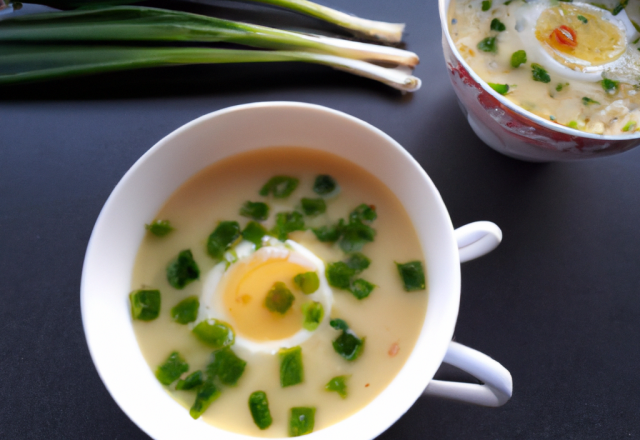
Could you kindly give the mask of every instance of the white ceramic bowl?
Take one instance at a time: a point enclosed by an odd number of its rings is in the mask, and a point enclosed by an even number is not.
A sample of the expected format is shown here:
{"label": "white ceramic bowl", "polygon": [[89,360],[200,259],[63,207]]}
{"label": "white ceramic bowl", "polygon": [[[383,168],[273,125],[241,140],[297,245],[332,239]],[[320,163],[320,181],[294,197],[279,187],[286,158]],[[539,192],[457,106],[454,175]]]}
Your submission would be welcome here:
{"label": "white ceramic bowl", "polygon": [[[141,429],[155,439],[239,439],[247,437],[218,429],[200,420],[194,421],[185,410],[164,391],[142,356],[133,331],[128,302],[134,259],[145,232],[140,226],[149,221],[178,187],[205,167],[230,155],[271,146],[297,146],[327,151],[357,163],[377,176],[398,196],[414,223],[423,249],[428,276],[428,303],[426,319],[416,346],[401,371],[388,387],[369,405],[348,419],[309,435],[313,439],[368,439],[379,435],[399,418],[427,388],[428,393],[490,406],[502,405],[511,395],[511,376],[503,367],[486,356],[451,341],[457,316],[460,294],[460,259],[472,259],[493,249],[501,239],[501,231],[493,223],[479,222],[454,230],[440,195],[420,165],[398,144],[382,132],[358,119],[333,110],[309,104],[276,102],[241,105],[206,115],[181,127],[160,141],[137,161],[121,180],[107,201],[95,225],[85,257],[81,289],[82,318],[89,348],[98,373],[116,402]],[[443,360],[469,371],[487,385],[480,385],[430,381]]]}
{"label": "white ceramic bowl", "polygon": [[449,33],[447,13],[451,0],[439,0],[439,9],[443,34],[442,43],[451,82],[464,112],[472,129],[481,140],[496,151],[511,157],[532,162],[567,161],[606,156],[621,153],[640,145],[640,133],[620,135],[597,135],[569,128],[545,119],[519,107],[495,91],[472,70],[458,51]]}

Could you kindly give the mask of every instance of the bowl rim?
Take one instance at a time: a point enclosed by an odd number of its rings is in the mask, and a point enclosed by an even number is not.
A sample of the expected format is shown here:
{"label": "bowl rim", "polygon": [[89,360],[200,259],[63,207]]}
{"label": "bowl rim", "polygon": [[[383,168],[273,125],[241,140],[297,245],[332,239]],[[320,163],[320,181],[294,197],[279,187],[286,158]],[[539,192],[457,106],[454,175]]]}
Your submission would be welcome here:
{"label": "bowl rim", "polygon": [[472,78],[482,87],[484,91],[490,94],[503,105],[524,118],[531,120],[548,129],[575,137],[579,137],[603,141],[624,141],[640,139],[640,131],[630,135],[602,135],[585,132],[567,127],[558,123],[554,123],[522,108],[494,90],[484,80],[478,76],[461,55],[451,37],[448,26],[448,7],[451,3],[451,0],[438,0],[439,4],[439,11],[442,31],[457,61],[462,64]]}

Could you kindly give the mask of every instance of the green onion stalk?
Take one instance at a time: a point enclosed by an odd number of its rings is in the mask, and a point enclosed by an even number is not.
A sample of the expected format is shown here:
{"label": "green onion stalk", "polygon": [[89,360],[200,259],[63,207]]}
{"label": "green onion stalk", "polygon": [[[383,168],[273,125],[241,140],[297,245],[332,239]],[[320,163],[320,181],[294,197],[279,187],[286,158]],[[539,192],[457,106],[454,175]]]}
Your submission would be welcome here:
{"label": "green onion stalk", "polygon": [[65,41],[72,42],[95,41],[152,41],[232,43],[265,49],[312,52],[378,63],[414,67],[420,61],[415,53],[400,49],[316,35],[287,31],[256,25],[242,23],[195,14],[154,8],[131,6],[118,6],[92,10],[79,10],[28,15],[7,19],[0,22],[0,42],[10,42]]}
{"label": "green onion stalk", "polygon": [[412,92],[418,90],[421,84],[419,79],[408,74],[405,68],[401,67],[394,69],[382,67],[363,61],[307,52],[189,48],[122,47],[104,46],[93,47],[52,45],[48,46],[2,44],[0,48],[0,85],[69,77],[87,74],[161,66],[196,64],[212,64],[260,62],[304,62],[320,64],[379,81],[399,90]]}

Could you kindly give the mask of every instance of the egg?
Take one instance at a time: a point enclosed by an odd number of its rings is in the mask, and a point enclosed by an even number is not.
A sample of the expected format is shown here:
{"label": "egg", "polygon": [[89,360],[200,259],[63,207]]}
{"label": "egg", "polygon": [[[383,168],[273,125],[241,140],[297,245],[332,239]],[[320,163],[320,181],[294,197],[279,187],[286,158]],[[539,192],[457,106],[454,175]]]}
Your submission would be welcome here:
{"label": "egg", "polygon": [[[256,250],[254,244],[247,241],[242,242],[225,255],[225,260],[213,267],[204,280],[200,301],[201,306],[196,324],[202,320],[214,318],[229,323],[236,333],[235,347],[253,352],[276,353],[279,349],[299,345],[311,337],[323,326],[327,325],[333,302],[333,294],[325,276],[325,267],[323,261],[307,248],[292,240],[282,242],[272,237],[265,237],[262,246]],[[265,305],[267,293],[278,282],[282,282],[294,295],[293,305],[283,314],[270,311]],[[324,312],[324,318],[316,330],[310,331],[303,328],[302,303],[316,301],[322,305]],[[306,272],[316,272],[320,281],[319,288],[311,294],[303,294],[293,281],[294,276]]]}
{"label": "egg", "polygon": [[516,33],[527,55],[529,61],[540,64],[549,71],[567,80],[582,80],[592,82],[601,81],[605,72],[617,72],[620,76],[630,71],[637,72],[640,58],[630,43],[639,35],[623,9],[615,16],[608,11],[583,2],[560,3],[549,0],[539,0],[515,5]]}

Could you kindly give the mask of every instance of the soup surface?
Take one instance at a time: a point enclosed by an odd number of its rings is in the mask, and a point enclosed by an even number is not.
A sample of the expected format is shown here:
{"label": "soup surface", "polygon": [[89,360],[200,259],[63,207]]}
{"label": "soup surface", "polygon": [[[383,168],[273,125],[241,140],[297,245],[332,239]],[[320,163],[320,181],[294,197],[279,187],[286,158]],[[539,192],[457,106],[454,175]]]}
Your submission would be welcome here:
{"label": "soup surface", "polygon": [[640,26],[640,0],[631,0],[627,2],[607,1],[590,3],[578,0],[571,2],[552,0],[452,0],[448,12],[450,34],[457,48],[470,67],[487,83],[514,103],[537,115],[568,127],[596,134],[619,135],[640,132]]}
{"label": "soup surface", "polygon": [[[398,200],[382,182],[359,166],[331,154],[297,147],[276,147],[237,155],[215,164],[196,175],[176,191],[157,214],[156,219],[169,220],[174,230],[161,238],[148,232],[138,250],[131,289],[159,289],[162,302],[159,317],[149,321],[133,320],[134,329],[143,355],[154,372],[176,351],[190,366],[181,379],[197,370],[206,371],[213,349],[193,335],[192,328],[207,318],[221,319],[233,328],[237,339],[230,349],[247,364],[236,385],[216,384],[221,394],[201,416],[204,421],[225,430],[261,437],[282,437],[290,435],[291,408],[300,407],[315,408],[314,432],[348,417],[368,404],[389,384],[405,363],[416,342],[426,313],[427,290],[407,291],[396,264],[423,260],[422,251],[411,221]],[[259,223],[272,232],[279,212],[304,211],[300,201],[304,198],[325,200],[326,211],[315,216],[303,214],[305,229],[289,233],[286,244],[269,237],[258,251],[254,251],[254,245],[240,239],[225,255],[228,264],[211,257],[207,250],[208,237],[221,221],[237,221],[243,230],[250,220],[239,213],[246,201],[266,203],[269,207],[268,217]],[[354,277],[363,279],[376,286],[368,296],[359,299],[347,289],[331,287],[324,274],[331,264],[350,258],[339,242],[321,242],[312,230],[347,219],[363,203],[375,211],[377,218],[366,223],[377,232],[372,242],[366,242],[359,252],[370,260],[370,265]],[[179,290],[169,284],[166,272],[167,265],[186,249],[190,249],[200,271],[199,278]],[[278,348],[301,347],[304,375],[301,383],[283,387],[281,381],[281,358]],[[341,334],[329,320],[337,318],[344,320],[354,335],[364,342],[364,348],[355,360],[348,361],[334,349],[334,342]],[[291,308],[283,315],[264,307],[267,291],[281,281],[294,297]],[[254,421],[248,405],[249,395],[261,390],[267,395],[272,424],[262,431]],[[288,197],[263,196],[258,193],[273,176],[289,176],[299,179],[299,184]],[[301,330],[301,306],[311,298],[323,305],[326,316],[314,331]],[[199,297],[200,305],[197,320],[187,324],[176,323],[169,310],[188,297]],[[305,295],[292,279],[297,273],[317,272],[321,285],[315,293]],[[314,181],[318,175],[329,175],[339,184],[340,192],[323,197],[314,192]],[[164,388],[188,410],[193,404],[198,390],[178,391],[174,382]],[[346,396],[327,390],[328,381],[338,376],[345,376]]]}

